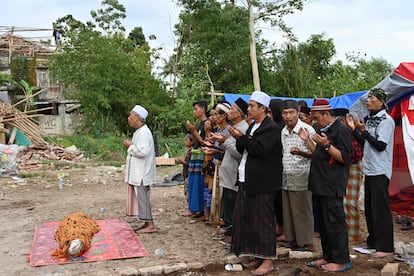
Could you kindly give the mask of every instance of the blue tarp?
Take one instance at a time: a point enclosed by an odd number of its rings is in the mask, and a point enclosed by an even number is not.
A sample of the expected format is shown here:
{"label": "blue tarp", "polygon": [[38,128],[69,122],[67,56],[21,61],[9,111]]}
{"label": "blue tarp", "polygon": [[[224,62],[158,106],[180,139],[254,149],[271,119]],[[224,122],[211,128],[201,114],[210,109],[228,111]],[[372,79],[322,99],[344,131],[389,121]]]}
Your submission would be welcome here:
{"label": "blue tarp", "polygon": [[[349,109],[354,102],[360,97],[368,92],[367,89],[366,91],[362,91],[349,93],[339,96],[328,99],[333,109],[334,108],[347,108]],[[250,96],[251,95],[241,94],[224,93],[223,98],[223,99],[231,104],[235,101],[240,97],[247,102],[249,101]],[[272,100],[274,98],[278,99],[285,100],[289,99],[298,101],[302,100],[306,101],[308,106],[311,107],[314,100],[313,98],[299,98],[281,97],[277,97],[271,96]]]}

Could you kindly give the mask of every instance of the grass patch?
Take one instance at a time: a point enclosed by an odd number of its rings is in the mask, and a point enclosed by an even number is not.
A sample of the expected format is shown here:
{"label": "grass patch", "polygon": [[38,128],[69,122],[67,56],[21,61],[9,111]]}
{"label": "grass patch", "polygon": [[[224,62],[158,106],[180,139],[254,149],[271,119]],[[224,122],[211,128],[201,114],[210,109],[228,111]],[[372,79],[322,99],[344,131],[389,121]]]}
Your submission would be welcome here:
{"label": "grass patch", "polygon": [[[96,138],[91,135],[84,134],[86,135],[81,135],[57,137],[45,137],[45,140],[50,143],[57,144],[63,147],[68,147],[74,145],[85,155],[85,157],[100,165],[104,165],[120,167],[124,164],[127,152],[123,144],[124,137],[111,136],[111,135]],[[158,151],[160,155],[167,153],[172,157],[179,157],[184,156],[185,152],[184,138],[185,134],[168,137],[164,137],[158,134],[155,136],[155,141],[158,146]],[[68,166],[68,164],[62,161],[50,160],[45,160],[46,164],[53,164],[58,168]],[[69,166],[80,166],[82,169],[82,163],[74,162],[76,163]]]}

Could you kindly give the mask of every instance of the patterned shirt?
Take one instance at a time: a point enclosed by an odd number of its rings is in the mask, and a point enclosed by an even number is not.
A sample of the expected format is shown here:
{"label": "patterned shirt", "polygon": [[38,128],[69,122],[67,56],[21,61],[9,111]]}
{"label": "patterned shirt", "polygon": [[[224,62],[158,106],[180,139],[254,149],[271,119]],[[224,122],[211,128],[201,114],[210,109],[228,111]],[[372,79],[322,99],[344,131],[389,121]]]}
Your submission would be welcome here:
{"label": "patterned shirt", "polygon": [[353,137],[352,143],[351,154],[350,158],[350,162],[351,164],[355,164],[362,160],[363,154],[363,146],[354,138]]}
{"label": "patterned shirt", "polygon": [[294,155],[290,153],[292,147],[297,147],[300,151],[307,152],[311,152],[306,143],[306,142],[301,139],[298,134],[300,129],[303,128],[308,130],[310,137],[316,132],[312,127],[298,119],[297,123],[290,134],[286,125],[282,130],[281,134],[281,138],[283,149],[283,156],[282,160],[283,164],[283,181],[282,188],[285,190],[308,190],[308,180],[311,162],[311,159],[305,157],[301,155]]}
{"label": "patterned shirt", "polygon": [[363,173],[368,176],[382,175],[385,174],[390,180],[392,173],[393,147],[394,141],[394,135],[395,123],[392,117],[387,114],[385,110],[381,110],[376,114],[368,119],[366,123],[366,131],[377,140],[386,143],[387,145],[384,151],[379,151],[373,146],[368,142],[366,141],[364,145],[364,152]]}

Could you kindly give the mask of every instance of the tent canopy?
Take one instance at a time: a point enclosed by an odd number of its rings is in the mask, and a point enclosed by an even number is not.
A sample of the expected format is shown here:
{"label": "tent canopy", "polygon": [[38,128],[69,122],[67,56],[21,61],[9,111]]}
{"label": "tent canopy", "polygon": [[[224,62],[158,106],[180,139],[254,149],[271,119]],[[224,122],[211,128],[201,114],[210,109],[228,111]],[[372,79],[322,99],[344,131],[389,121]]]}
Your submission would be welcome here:
{"label": "tent canopy", "polygon": [[[354,92],[339,96],[330,98],[328,100],[333,108],[350,108],[355,101],[362,96],[368,92],[366,91],[360,91],[358,92]],[[223,99],[231,104],[233,103],[240,97],[248,103],[250,96],[251,95],[241,94],[224,93]],[[303,100],[307,102],[308,108],[312,106],[314,99],[312,98],[298,98],[282,97],[278,97],[272,96],[271,99],[292,100],[297,100],[295,101]]]}

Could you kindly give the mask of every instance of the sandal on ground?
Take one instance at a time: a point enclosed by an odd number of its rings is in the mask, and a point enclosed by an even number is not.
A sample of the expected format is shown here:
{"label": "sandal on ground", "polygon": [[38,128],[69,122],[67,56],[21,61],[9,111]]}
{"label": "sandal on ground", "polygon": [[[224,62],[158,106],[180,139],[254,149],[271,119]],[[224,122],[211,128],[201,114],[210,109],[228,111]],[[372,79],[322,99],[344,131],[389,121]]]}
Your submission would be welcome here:
{"label": "sandal on ground", "polygon": [[407,221],[403,223],[402,222],[401,230],[410,230],[414,228],[413,222],[410,220]]}
{"label": "sandal on ground", "polygon": [[223,240],[227,237],[223,234],[218,234],[214,236],[213,235],[213,240]]}
{"label": "sandal on ground", "polygon": [[155,228],[144,228],[139,230],[138,229],[137,234],[147,234],[156,232],[158,230]]}
{"label": "sandal on ground", "polygon": [[395,254],[393,257],[395,260],[403,262],[406,262],[411,260],[407,255],[399,254]]}
{"label": "sandal on ground", "polygon": [[322,270],[326,271],[327,272],[344,272],[352,268],[352,264],[350,263],[345,263],[345,264],[342,268],[335,270],[330,270],[326,268],[325,269],[326,263],[325,265],[321,265]]}
{"label": "sandal on ground", "polygon": [[193,218],[199,218],[203,216],[203,212],[195,212],[197,213],[192,213],[194,214],[189,217]]}
{"label": "sandal on ground", "polygon": [[411,219],[410,218],[406,216],[402,216],[398,215],[396,218],[396,223],[399,224],[406,224],[407,222],[411,222]]}
{"label": "sandal on ground", "polygon": [[306,262],[306,266],[311,267],[321,268],[321,266],[326,264],[329,263],[324,260],[317,260],[315,261],[310,261]]}

